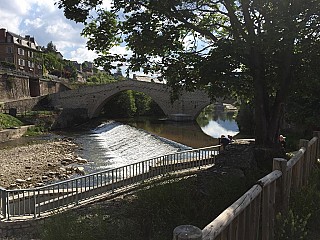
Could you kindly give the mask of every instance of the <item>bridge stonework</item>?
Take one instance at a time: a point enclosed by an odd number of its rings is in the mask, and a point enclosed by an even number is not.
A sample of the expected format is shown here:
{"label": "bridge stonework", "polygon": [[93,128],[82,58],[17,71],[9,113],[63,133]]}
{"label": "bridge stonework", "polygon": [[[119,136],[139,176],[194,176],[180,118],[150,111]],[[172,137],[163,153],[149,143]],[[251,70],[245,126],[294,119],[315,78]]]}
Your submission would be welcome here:
{"label": "bridge stonework", "polygon": [[131,90],[142,92],[150,96],[160,107],[169,119],[176,120],[194,120],[198,115],[202,109],[211,103],[211,101],[208,95],[205,91],[196,90],[192,92],[182,91],[179,98],[172,103],[170,96],[170,89],[166,84],[153,83],[131,80],[118,81],[120,82],[83,87],[75,90],[71,90],[50,95],[52,105],[56,108],[66,111],[65,115],[75,114],[82,118],[86,118],[90,119],[98,116],[104,105],[113,97],[122,91]]}

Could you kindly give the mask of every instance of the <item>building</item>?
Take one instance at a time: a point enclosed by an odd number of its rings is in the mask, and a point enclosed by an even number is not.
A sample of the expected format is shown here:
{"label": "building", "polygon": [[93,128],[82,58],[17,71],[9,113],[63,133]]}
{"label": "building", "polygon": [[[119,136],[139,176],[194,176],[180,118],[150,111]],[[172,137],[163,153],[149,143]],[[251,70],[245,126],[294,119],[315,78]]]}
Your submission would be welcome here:
{"label": "building", "polygon": [[42,75],[42,59],[41,52],[40,48],[35,41],[34,37],[27,35],[23,37],[14,33],[7,31],[3,27],[0,30],[0,62],[4,62],[13,64],[17,70],[24,72],[30,75],[37,76]]}

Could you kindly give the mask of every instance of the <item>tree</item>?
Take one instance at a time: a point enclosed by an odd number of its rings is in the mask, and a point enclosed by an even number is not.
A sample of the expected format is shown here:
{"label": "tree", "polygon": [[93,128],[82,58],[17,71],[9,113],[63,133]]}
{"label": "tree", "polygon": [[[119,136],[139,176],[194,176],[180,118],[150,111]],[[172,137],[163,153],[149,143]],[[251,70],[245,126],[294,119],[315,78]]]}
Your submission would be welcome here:
{"label": "tree", "polygon": [[57,5],[64,10],[65,16],[76,21],[85,23],[83,34],[88,37],[88,48],[99,52],[98,64],[105,63],[106,68],[111,66],[110,61],[120,60],[116,56],[108,54],[108,48],[120,43],[122,36],[133,53],[129,60],[129,67],[135,71],[141,68],[148,72],[155,72],[163,75],[175,92],[183,87],[189,90],[197,88],[206,88],[212,97],[231,95],[236,95],[244,101],[253,102],[255,113],[255,135],[257,144],[274,146],[278,141],[280,122],[284,113],[284,107],[291,89],[296,79],[297,72],[301,70],[301,63],[314,49],[315,43],[319,42],[320,6],[320,0],[241,0],[236,1],[226,0],[134,0],[130,1],[114,0],[111,9],[99,8],[96,17],[91,21],[90,10],[94,9],[102,2],[95,0],[60,0]]}
{"label": "tree", "polygon": [[55,53],[56,52],[57,52],[56,46],[54,45],[52,41],[50,41],[47,45],[46,51],[50,53],[51,52]]}

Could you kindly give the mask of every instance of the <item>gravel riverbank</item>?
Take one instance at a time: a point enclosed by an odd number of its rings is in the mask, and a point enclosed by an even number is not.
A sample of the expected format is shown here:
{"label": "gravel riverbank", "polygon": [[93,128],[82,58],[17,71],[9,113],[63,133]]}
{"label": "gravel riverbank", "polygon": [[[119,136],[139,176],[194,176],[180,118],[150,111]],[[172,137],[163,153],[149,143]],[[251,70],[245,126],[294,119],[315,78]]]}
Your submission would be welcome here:
{"label": "gravel riverbank", "polygon": [[0,186],[8,189],[29,188],[43,185],[47,182],[53,181],[57,179],[66,179],[71,175],[77,172],[81,174],[84,169],[69,164],[74,163],[85,163],[86,161],[76,156],[75,151],[77,149],[77,145],[73,143],[71,139],[64,138],[59,140],[49,141],[16,147],[0,149]]}

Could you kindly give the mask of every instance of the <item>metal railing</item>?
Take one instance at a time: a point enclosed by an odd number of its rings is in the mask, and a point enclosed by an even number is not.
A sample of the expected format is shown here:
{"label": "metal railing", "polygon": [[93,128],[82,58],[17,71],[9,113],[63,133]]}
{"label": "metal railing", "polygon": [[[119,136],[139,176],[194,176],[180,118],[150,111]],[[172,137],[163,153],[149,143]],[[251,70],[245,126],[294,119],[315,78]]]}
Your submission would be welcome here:
{"label": "metal railing", "polygon": [[3,219],[19,218],[29,216],[36,218],[46,213],[50,213],[50,211],[59,209],[63,207],[71,207],[77,205],[83,201],[87,200],[99,195],[108,193],[112,194],[119,189],[124,189],[135,184],[160,176],[165,175],[170,172],[176,172],[188,169],[200,168],[201,166],[214,164],[216,155],[219,154],[221,145],[208,147],[169,154],[109,170],[106,170],[40,187],[29,189],[23,189],[9,190],[0,188],[0,218]]}

